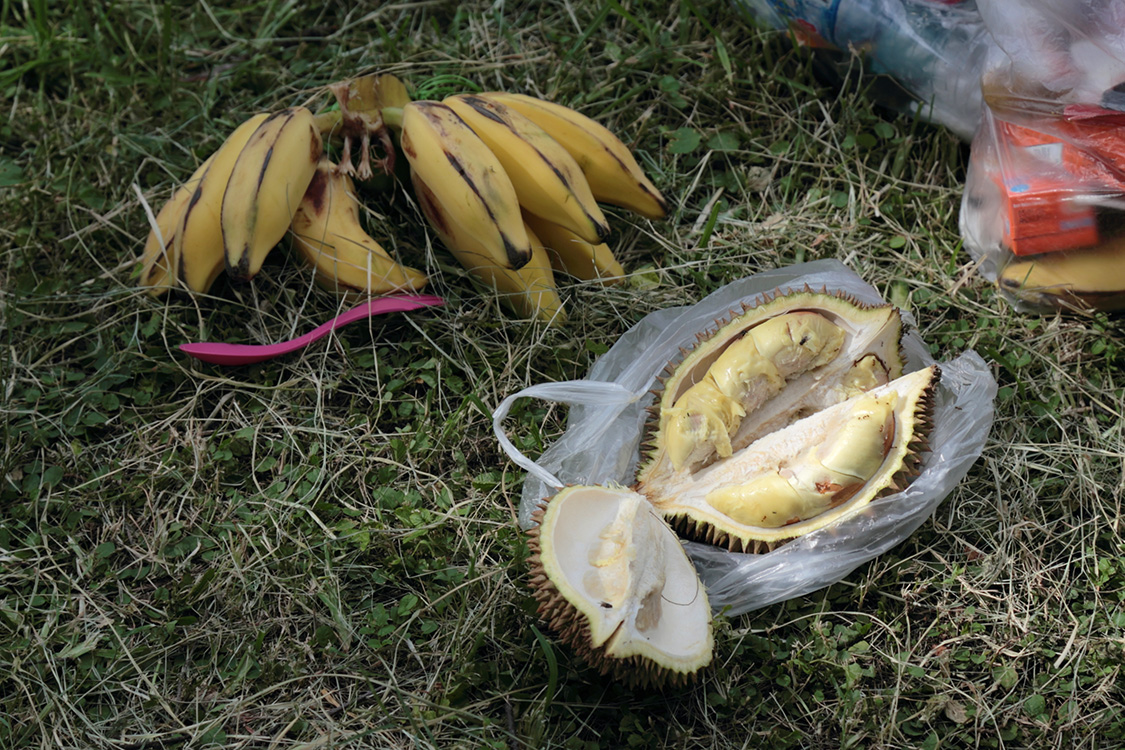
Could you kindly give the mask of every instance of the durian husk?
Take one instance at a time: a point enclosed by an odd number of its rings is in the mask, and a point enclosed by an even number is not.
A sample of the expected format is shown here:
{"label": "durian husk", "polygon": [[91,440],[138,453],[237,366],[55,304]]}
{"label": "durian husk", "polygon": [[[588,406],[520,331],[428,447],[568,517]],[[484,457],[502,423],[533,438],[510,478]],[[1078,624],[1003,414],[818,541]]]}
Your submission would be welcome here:
{"label": "durian husk", "polygon": [[[527,532],[530,572],[529,585],[538,604],[538,613],[547,626],[583,660],[602,674],[633,688],[655,688],[686,685],[700,678],[712,661],[713,642],[710,609],[704,587],[671,528],[653,512],[645,499],[624,488],[568,486],[533,512],[534,526]],[[613,628],[592,625],[592,618],[600,617],[609,603],[592,601],[579,573],[562,570],[558,558],[567,551],[553,552],[551,540],[564,504],[577,493],[602,493],[607,504],[616,497],[632,497],[636,508],[635,524],[648,524],[652,535],[639,535],[643,539],[660,541],[667,552],[668,575],[681,585],[679,590],[660,588],[659,612],[682,597],[682,606],[691,608],[692,628],[676,628],[672,633],[678,645],[688,643],[687,653],[675,654],[663,653],[655,635],[647,640],[629,637],[638,632],[628,627],[642,616],[639,610]],[[636,545],[627,552],[630,561],[625,600],[635,599],[638,580],[644,581],[645,575],[636,573],[635,565],[644,565],[655,545]],[[594,528],[567,534],[564,541],[579,548],[588,542],[590,549],[605,537],[605,529]],[[624,640],[626,655],[613,654],[619,640]],[[595,516],[579,507],[580,521]],[[619,577],[613,577],[614,583],[623,583]]]}
{"label": "durian husk", "polygon": [[[940,367],[931,365],[871,391],[830,407],[763,438],[731,457],[719,461],[694,475],[682,475],[678,481],[660,485],[647,484],[642,491],[683,538],[728,548],[733,552],[765,553],[790,540],[828,526],[866,506],[876,499],[903,490],[917,474],[928,447],[936,386],[940,379]],[[795,453],[816,442],[817,436],[826,432],[826,426],[845,418],[856,400],[883,396],[892,392],[897,393],[894,416],[893,440],[889,441],[882,460],[873,474],[858,488],[851,488],[824,512],[792,523],[773,527],[752,525],[738,521],[710,506],[703,498],[713,489],[730,485],[759,476],[764,466],[785,466]],[[784,446],[799,446],[786,456]]]}

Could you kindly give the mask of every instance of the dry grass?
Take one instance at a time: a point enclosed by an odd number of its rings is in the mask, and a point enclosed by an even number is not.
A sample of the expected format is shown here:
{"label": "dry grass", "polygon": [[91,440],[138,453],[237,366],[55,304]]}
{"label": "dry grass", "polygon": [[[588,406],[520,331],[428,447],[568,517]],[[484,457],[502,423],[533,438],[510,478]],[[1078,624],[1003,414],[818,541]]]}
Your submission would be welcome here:
{"label": "dry grass", "polygon": [[[958,240],[957,217],[967,149],[948,134],[874,109],[856,75],[839,85],[820,83],[786,38],[758,33],[726,3],[291,4],[261,1],[236,12],[211,3],[185,9],[135,3],[3,4],[0,16],[0,79],[11,121],[0,129],[0,163],[3,476],[0,503],[0,748],[389,748],[1120,747],[1125,571],[1120,513],[1125,482],[1123,336],[1115,318],[1018,314],[976,275]],[[696,301],[725,283],[765,269],[818,258],[838,258],[912,313],[939,360],[972,347],[990,362],[1001,387],[992,437],[970,474],[910,540],[823,591],[720,623],[715,670],[691,690],[635,693],[605,682],[542,632],[524,585],[526,551],[514,518],[524,473],[502,454],[491,432],[490,411],[507,395],[531,384],[582,377],[600,352],[649,311]],[[633,283],[609,289],[564,283],[572,322],[557,330],[517,321],[477,288],[432,239],[403,191],[367,191],[374,235],[430,275],[448,307],[357,323],[299,355],[234,370],[190,362],[174,347],[187,340],[276,341],[313,327],[340,308],[282,251],[249,287],[219,282],[210,298],[155,301],[136,291],[133,262],[148,229],[133,184],[156,206],[250,112],[295,103],[327,104],[323,84],[374,70],[388,70],[436,92],[468,84],[542,94],[590,112],[630,141],[675,208],[668,221],[653,223],[611,210],[617,249]],[[507,422],[521,449],[534,457],[565,429],[565,408],[520,401]],[[700,144],[679,154],[672,144],[694,131]]]}

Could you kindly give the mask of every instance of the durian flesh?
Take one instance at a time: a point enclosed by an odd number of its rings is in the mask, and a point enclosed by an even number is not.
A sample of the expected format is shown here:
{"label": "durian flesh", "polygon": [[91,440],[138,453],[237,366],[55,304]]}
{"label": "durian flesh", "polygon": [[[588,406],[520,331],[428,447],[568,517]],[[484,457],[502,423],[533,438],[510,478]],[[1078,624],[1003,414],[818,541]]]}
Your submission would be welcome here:
{"label": "durian flesh", "polygon": [[677,536],[644,497],[622,487],[578,486],[563,489],[544,506],[528,541],[532,551],[532,586],[542,617],[594,667],[629,684],[682,682],[710,663],[713,646],[710,608],[705,591]]}
{"label": "durian flesh", "polygon": [[695,472],[683,472],[644,486],[644,492],[656,509],[689,537],[751,551],[796,537],[830,524],[881,495],[902,488],[913,474],[928,431],[932,394],[941,372],[933,365],[823,409],[784,428],[764,436],[732,456],[718,460]]}
{"label": "durian flesh", "polygon": [[707,336],[673,368],[663,384],[654,420],[648,428],[648,448],[637,477],[641,485],[664,482],[670,477],[698,471],[714,461],[728,457],[755,440],[802,417],[900,376],[903,366],[901,347],[902,325],[898,310],[893,305],[865,306],[843,296],[806,291],[775,297],[737,316]]}

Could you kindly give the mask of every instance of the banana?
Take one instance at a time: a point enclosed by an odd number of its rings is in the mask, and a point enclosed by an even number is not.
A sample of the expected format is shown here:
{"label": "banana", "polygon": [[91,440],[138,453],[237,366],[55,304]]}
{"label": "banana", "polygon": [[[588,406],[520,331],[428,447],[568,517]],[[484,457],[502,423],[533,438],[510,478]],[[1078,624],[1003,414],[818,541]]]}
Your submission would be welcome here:
{"label": "banana", "polygon": [[1014,259],[1001,269],[997,281],[1001,288],[1022,300],[1037,306],[1067,308],[1076,306],[1111,311],[1125,309],[1125,238],[1115,238],[1097,247],[1065,252],[1061,251]]}
{"label": "banana", "polygon": [[411,177],[419,204],[440,239],[464,268],[498,293],[501,301],[525,318],[532,318],[553,325],[565,322],[566,314],[558,294],[553,273],[547,252],[529,226],[523,226],[532,250],[531,259],[518,270],[508,269],[497,263],[486,248],[482,247],[472,234],[459,225],[442,220],[436,195],[417,173],[412,173]]}
{"label": "banana", "polygon": [[566,273],[579,279],[591,281],[596,280],[605,285],[620,283],[625,279],[625,270],[615,257],[607,244],[603,243],[595,245],[585,241],[566,228],[525,211],[523,219],[546,248],[553,267],[557,271]]}
{"label": "banana", "polygon": [[270,115],[261,112],[240,124],[212,156],[192,192],[178,225],[173,242],[174,256],[177,260],[179,279],[194,293],[206,293],[225,266],[224,244],[220,216],[224,195],[233,166],[252,135]]}
{"label": "banana", "polygon": [[139,284],[148,288],[148,293],[153,296],[159,296],[177,285],[179,262],[175,242],[184,212],[199,182],[213,160],[213,156],[207,159],[161,208],[156,217],[156,229],[150,229],[140,260],[141,268]]}
{"label": "banana", "polygon": [[518,111],[537,124],[572,155],[585,175],[595,198],[599,201],[631,210],[652,219],[661,219],[667,214],[668,206],[665,199],[645,174],[625,144],[604,126],[568,107],[526,95],[500,92],[488,92],[478,96],[491,101],[502,103]]}
{"label": "banana", "polygon": [[227,273],[237,280],[250,280],[259,271],[266,256],[285,234],[317,167],[322,151],[322,142],[311,112],[302,106],[273,113],[254,131],[235,162],[223,196],[221,211],[221,221]]}
{"label": "banana", "polygon": [[410,165],[411,175],[431,190],[432,206],[427,216],[436,231],[449,235],[454,231],[445,224],[457,225],[458,232],[472,238],[473,251],[481,254],[480,263],[489,262],[504,268],[519,269],[531,259],[532,249],[522,219],[515,188],[496,156],[473,130],[449,106],[433,101],[414,101],[403,106],[400,143]]}
{"label": "banana", "polygon": [[496,155],[511,179],[520,203],[524,209],[567,228],[586,241],[595,244],[602,243],[611,231],[576,160],[540,127],[517,111],[503,104],[466,94],[449,97],[444,100],[481,138]]}
{"label": "banana", "polygon": [[341,171],[328,158],[322,158],[290,225],[294,246],[314,270],[319,285],[333,291],[357,290],[375,295],[405,290],[420,290],[428,281],[420,271],[397,264],[363,228],[360,222],[359,204],[352,179]]}

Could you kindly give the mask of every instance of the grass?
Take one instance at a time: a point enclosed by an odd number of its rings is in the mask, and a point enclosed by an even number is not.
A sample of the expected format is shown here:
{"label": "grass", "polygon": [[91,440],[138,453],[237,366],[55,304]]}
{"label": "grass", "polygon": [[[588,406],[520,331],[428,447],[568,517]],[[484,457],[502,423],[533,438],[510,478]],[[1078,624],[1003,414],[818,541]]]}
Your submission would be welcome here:
{"label": "grass", "polygon": [[[0,4],[0,89],[8,116],[0,128],[3,478],[0,489],[0,747],[11,748],[799,748],[1119,747],[1124,741],[1125,570],[1121,523],[1125,342],[1118,319],[1103,315],[1019,314],[976,274],[960,243],[956,216],[969,151],[950,134],[874,108],[858,75],[826,84],[784,36],[756,32],[728,2],[303,4],[265,0],[245,4],[45,3]],[[697,300],[725,283],[771,267],[837,257],[913,314],[939,360],[972,347],[988,360],[1001,387],[987,451],[929,522],[900,546],[817,593],[719,623],[716,669],[691,690],[632,692],[598,678],[536,622],[515,513],[524,473],[499,450],[489,416],[504,397],[530,384],[581,377],[619,335],[650,311]],[[436,95],[477,86],[535,93],[581,108],[622,134],[675,208],[666,222],[609,211],[630,284],[609,289],[565,283],[571,323],[557,330],[517,321],[480,290],[433,240],[401,190],[368,190],[372,233],[409,263],[428,271],[447,308],[356,323],[301,354],[236,370],[193,363],[174,348],[189,340],[276,341],[312,327],[340,309],[283,249],[250,286],[219,282],[209,297],[155,301],[137,290],[134,264],[148,229],[134,186],[156,207],[251,112],[295,104],[328,105],[324,84],[374,70],[392,71]],[[566,408],[522,400],[507,420],[521,450],[536,456],[565,430]]]}

